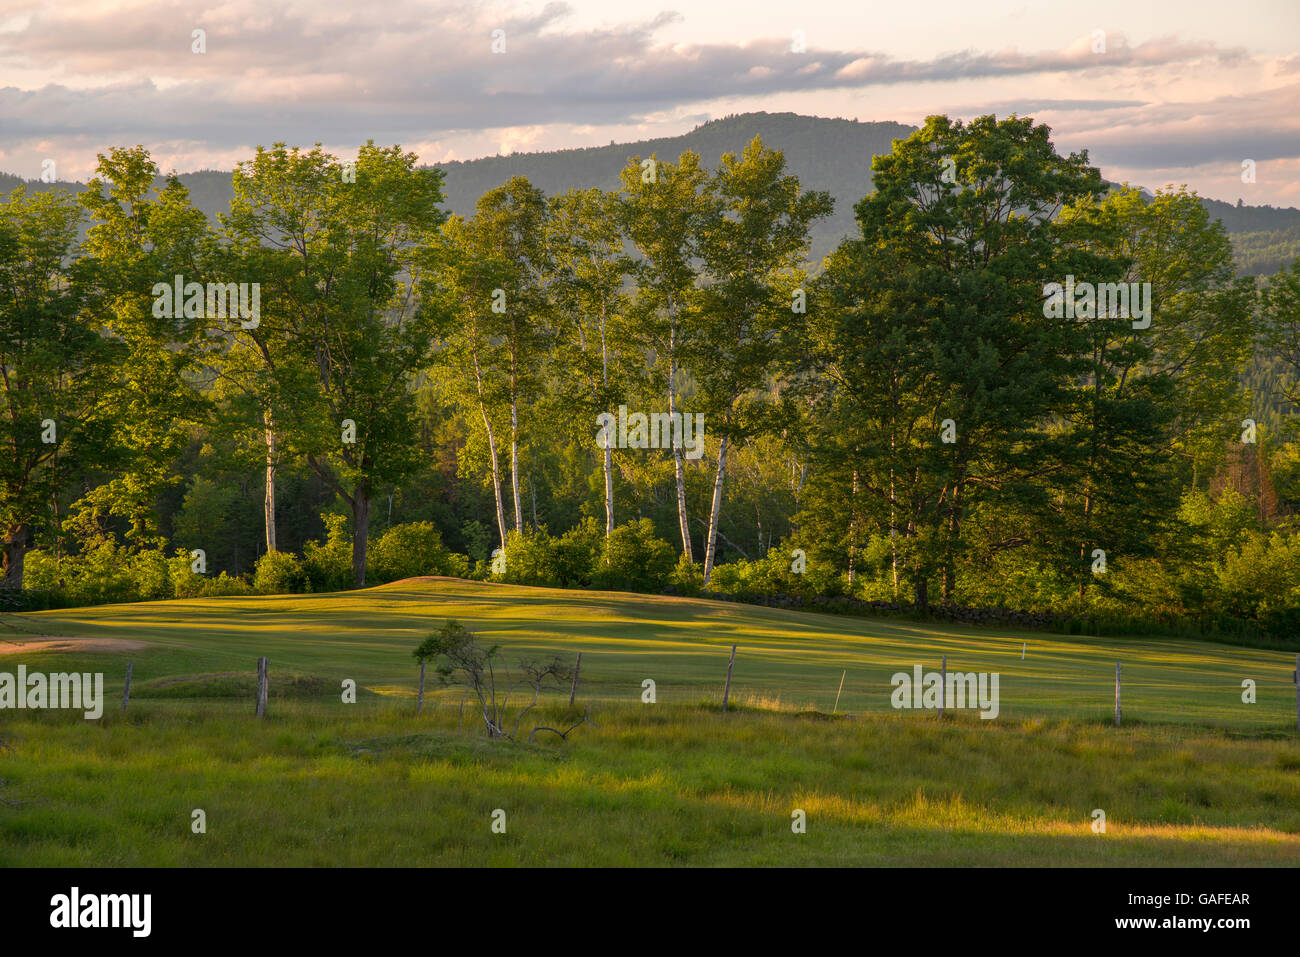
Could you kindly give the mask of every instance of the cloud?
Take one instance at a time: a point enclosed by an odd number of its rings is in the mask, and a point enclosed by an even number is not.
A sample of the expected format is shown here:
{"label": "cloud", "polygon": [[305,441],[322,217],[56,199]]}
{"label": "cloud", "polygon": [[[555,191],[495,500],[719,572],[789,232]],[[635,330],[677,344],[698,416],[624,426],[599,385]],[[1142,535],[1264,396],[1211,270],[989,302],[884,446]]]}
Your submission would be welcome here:
{"label": "cloud", "polygon": [[[1240,55],[1208,44],[1159,40],[1130,47],[1119,37],[1104,55],[1076,51],[955,53],[928,60],[897,60],[878,52],[822,49],[793,55],[786,40],[758,40],[741,45],[657,43],[655,34],[678,17],[671,13],[608,28],[565,29],[568,6],[551,2],[535,14],[465,3],[426,4],[397,0],[376,16],[371,8],[330,3],[265,6],[261,0],[235,0],[219,5],[147,0],[125,16],[111,8],[37,8],[24,27],[0,34],[0,63],[58,78],[33,90],[10,86],[0,92],[7,136],[43,136],[57,130],[132,137],[205,139],[224,144],[234,132],[243,139],[361,139],[374,135],[424,135],[432,131],[486,129],[554,122],[590,124],[628,122],[649,112],[723,96],[771,95],[789,92],[1196,62]],[[206,54],[191,53],[192,30],[206,29]],[[505,30],[506,53],[491,53],[492,30]]]}
{"label": "cloud", "polygon": [[[579,26],[565,3],[547,3],[539,9],[470,0],[392,0],[379,7],[346,0],[124,0],[123,4],[65,5],[19,0],[0,26],[0,76],[11,78],[0,91],[0,159],[34,171],[43,155],[60,155],[60,169],[86,172],[95,152],[113,144],[146,143],[166,165],[213,157],[207,165],[273,142],[354,146],[365,141],[440,144],[457,153],[471,145],[500,149],[554,147],[555,130],[587,129],[593,142],[606,132],[662,126],[661,120],[729,102],[760,102],[765,110],[796,98],[860,95],[873,90],[934,90],[944,112],[1059,116],[1057,137],[1105,162],[1157,166],[1218,162],[1244,155],[1263,161],[1300,155],[1294,109],[1296,87],[1199,103],[1162,103],[1184,76],[1205,87],[1204,76],[1232,71],[1270,75],[1283,84],[1300,68],[1300,57],[1266,59],[1206,41],[1159,37],[1134,44],[1115,31],[1106,37],[1106,53],[1094,53],[1091,34],[1065,40],[1058,49],[959,50],[924,58],[897,58],[879,50],[814,47],[796,55],[788,38],[752,39],[742,43],[669,43],[663,36],[682,17],[668,10],[610,25]],[[969,112],[951,106],[956,94],[967,100],[1009,84],[1017,90],[1028,77],[1039,96],[998,97]],[[206,53],[191,52],[193,30],[206,30]],[[505,31],[506,53],[492,53],[494,30]],[[890,118],[919,123],[915,109]]]}

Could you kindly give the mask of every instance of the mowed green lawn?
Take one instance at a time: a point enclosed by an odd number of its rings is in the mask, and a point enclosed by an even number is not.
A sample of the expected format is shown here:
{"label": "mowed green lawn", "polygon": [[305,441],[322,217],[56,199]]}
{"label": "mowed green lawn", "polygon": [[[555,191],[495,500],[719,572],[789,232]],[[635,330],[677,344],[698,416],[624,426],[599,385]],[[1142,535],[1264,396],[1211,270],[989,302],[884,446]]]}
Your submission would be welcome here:
{"label": "mowed green lawn", "polygon": [[[0,618],[0,643],[54,637],[115,638],[148,643],[128,651],[28,651],[0,656],[0,671],[103,671],[111,699],[98,723],[68,712],[0,711],[0,865],[377,865],[1092,864],[1300,864],[1300,741],[1295,733],[1294,655],[1189,641],[1078,638],[783,611],[728,603],[428,579],[335,595],[209,599],[76,609]],[[513,664],[517,658],[583,654],[577,711],[593,718],[563,742],[545,734],[534,744],[487,740],[458,686],[430,693],[424,714],[414,714],[417,641],[448,618],[459,619]],[[998,719],[892,709],[890,676],[918,664],[935,670],[944,654],[951,670],[1000,673]],[[269,719],[254,719],[251,677],[259,654],[269,657],[272,688]],[[568,724],[566,687],[546,700],[536,723]],[[1114,662],[1123,663],[1125,727],[1112,727]],[[738,644],[730,714],[719,711],[729,648]],[[117,703],[127,660],[134,666],[132,704],[124,719]],[[357,704],[342,703],[340,685],[350,677],[359,687]],[[191,832],[193,810],[207,814],[207,834]],[[657,703],[642,704],[643,680],[655,680]],[[1256,681],[1256,703],[1242,703],[1242,680]],[[806,834],[790,829],[795,808],[806,812]],[[1106,834],[1091,830],[1095,808],[1106,813]],[[492,813],[504,811],[506,833],[492,832]],[[838,718],[829,716],[844,673]]]}
{"label": "mowed green lawn", "polygon": [[[659,703],[720,701],[730,646],[738,645],[732,694],[758,697],[801,709],[832,710],[842,673],[846,672],[839,712],[890,711],[891,676],[919,664],[937,670],[946,654],[950,670],[1000,673],[1000,720],[1066,716],[1098,721],[1113,717],[1115,663],[1122,663],[1125,719],[1280,732],[1295,728],[1294,654],[1175,639],[1086,638],[786,611],[741,604],[603,592],[544,589],[444,579],[424,579],[332,595],[228,598],[119,605],[0,617],[0,640],[32,637],[14,628],[56,636],[125,638],[150,642],[149,649],[113,656],[58,656],[70,666],[107,670],[107,679],[119,690],[126,658],[134,662],[135,681],[189,674],[254,671],[258,655],[270,658],[273,686],[276,672],[310,674],[338,684],[346,677],[379,694],[413,695],[418,669],[410,653],[424,635],[454,617],[490,644],[500,644],[508,665],[520,658],[583,654],[580,689],[583,698],[640,702],[643,680],[654,679]],[[1242,702],[1242,680],[1256,681],[1256,703]]]}

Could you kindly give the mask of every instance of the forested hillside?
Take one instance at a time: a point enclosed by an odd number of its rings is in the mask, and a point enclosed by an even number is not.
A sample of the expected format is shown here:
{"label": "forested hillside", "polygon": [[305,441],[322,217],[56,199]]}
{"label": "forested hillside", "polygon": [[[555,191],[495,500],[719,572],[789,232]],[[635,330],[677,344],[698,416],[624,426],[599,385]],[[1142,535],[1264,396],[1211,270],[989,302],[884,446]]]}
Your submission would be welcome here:
{"label": "forested hillside", "polygon": [[[590,148],[496,156],[438,164],[445,173],[445,208],[460,215],[470,215],[479,197],[515,176],[524,176],[550,195],[573,188],[613,189],[629,156],[674,158],[686,149],[698,153],[705,168],[715,167],[722,153],[742,150],[756,135],[785,154],[790,170],[807,188],[827,191],[835,201],[835,212],[811,226],[810,258],[815,266],[845,237],[854,232],[853,205],[870,190],[872,158],[890,152],[893,140],[908,136],[916,127],[895,123],[863,123],[851,120],[759,112],[731,116],[702,124],[684,135]],[[1295,258],[1300,238],[1300,210],[1235,205],[1212,199],[1202,199],[1212,217],[1219,218],[1233,238],[1240,269],[1249,275],[1270,275]],[[180,181],[189,191],[194,205],[211,219],[228,208],[232,194],[229,171],[205,171],[180,174]],[[0,192],[7,192],[23,180],[0,172]],[[30,182],[29,189],[77,188],[77,184]]]}

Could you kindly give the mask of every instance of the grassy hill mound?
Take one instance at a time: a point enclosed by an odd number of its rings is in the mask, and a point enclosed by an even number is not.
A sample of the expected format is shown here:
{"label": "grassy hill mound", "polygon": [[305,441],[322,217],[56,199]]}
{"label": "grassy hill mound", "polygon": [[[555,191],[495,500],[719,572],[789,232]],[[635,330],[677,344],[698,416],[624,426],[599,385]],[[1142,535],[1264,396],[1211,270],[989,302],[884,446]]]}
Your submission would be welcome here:
{"label": "grassy hill mound", "polygon": [[[1214,726],[1252,732],[1286,732],[1295,722],[1294,656],[1285,653],[1177,639],[1063,637],[1010,629],[843,617],[718,601],[609,592],[548,589],[426,577],[338,594],[212,598],[49,611],[21,616],[27,629],[49,634],[124,638],[148,642],[147,650],[130,652],[137,681],[254,670],[257,657],[267,655],[274,675],[311,675],[336,688],[345,677],[378,694],[414,695],[418,669],[410,653],[423,637],[451,617],[465,624],[486,645],[500,644],[505,662],[558,655],[568,662],[583,653],[579,688],[585,699],[638,702],[644,679],[654,679],[659,702],[720,701],[730,647],[738,645],[732,696],[803,710],[831,711],[842,676],[841,713],[891,712],[892,675],[919,665],[936,670],[946,655],[950,671],[1000,673],[1001,718],[1065,717],[1104,721],[1112,715],[1115,663],[1123,663],[1125,720]],[[120,665],[103,666],[103,660],[127,657],[64,652],[50,657],[109,670],[108,681],[119,680]],[[1257,702],[1242,702],[1243,680],[1255,681]]]}

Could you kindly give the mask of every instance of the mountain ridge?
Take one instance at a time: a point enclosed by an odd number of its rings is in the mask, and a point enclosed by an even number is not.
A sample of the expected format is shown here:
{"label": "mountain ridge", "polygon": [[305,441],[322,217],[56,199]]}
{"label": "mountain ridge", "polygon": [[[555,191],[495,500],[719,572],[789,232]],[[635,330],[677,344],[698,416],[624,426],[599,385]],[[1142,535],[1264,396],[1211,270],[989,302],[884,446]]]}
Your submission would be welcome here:
{"label": "mountain ridge", "polygon": [[[825,189],[836,200],[833,214],[813,226],[809,261],[817,263],[855,229],[853,206],[871,190],[871,164],[873,156],[891,151],[893,140],[910,135],[917,127],[891,122],[871,122],[788,113],[750,112],[709,120],[682,134],[608,145],[499,155],[429,164],[444,170],[447,210],[462,215],[471,214],[479,196],[516,175],[523,175],[549,195],[572,188],[617,189],[620,172],[632,156],[674,159],[687,148],[699,153],[702,165],[713,169],[724,152],[740,152],[755,135],[761,135],[768,146],[784,151],[789,168],[807,189]],[[1201,201],[1233,237],[1244,269],[1251,273],[1271,273],[1300,249],[1300,209],[1239,205],[1204,197]],[[214,221],[216,212],[227,210],[231,195],[230,171],[202,170],[177,175],[190,191],[192,202]],[[78,191],[85,188],[84,183],[26,181],[10,173],[0,173],[0,193],[24,184],[34,190],[62,188]]]}

